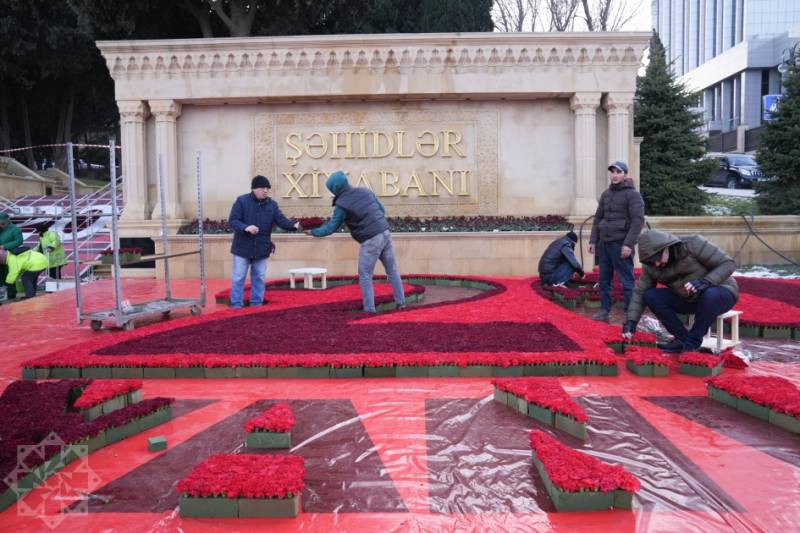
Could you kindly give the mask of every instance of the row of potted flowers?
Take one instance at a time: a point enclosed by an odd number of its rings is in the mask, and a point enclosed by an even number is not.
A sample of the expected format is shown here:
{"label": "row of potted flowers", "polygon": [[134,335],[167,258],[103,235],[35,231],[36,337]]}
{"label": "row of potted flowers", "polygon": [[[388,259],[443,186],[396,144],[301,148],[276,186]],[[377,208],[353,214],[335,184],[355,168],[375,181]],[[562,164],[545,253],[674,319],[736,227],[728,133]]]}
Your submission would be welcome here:
{"label": "row of potted flowers", "polygon": [[[53,378],[68,379],[100,375],[118,378],[136,379],[149,378],[167,379],[172,378],[349,378],[372,377],[480,377],[503,376],[552,376],[573,375],[618,376],[617,360],[611,355],[559,354],[477,354],[465,357],[459,354],[410,355],[354,356],[292,356],[287,358],[272,356],[176,356],[167,360],[163,357],[142,357],[138,367],[128,356],[125,360],[109,355],[110,362],[102,361],[106,357],[98,357],[101,366],[93,366],[90,360],[77,363],[84,366],[49,366],[43,361],[36,361],[43,366],[22,368],[23,378],[28,380]],[[124,366],[104,366],[117,363]],[[57,364],[65,364],[62,357]]]}
{"label": "row of potted flowers", "polygon": [[[92,384],[91,380],[65,380],[56,382],[17,381],[10,384],[0,397],[0,412],[4,412],[4,423],[0,429],[0,477],[5,483],[0,496],[0,510],[8,506],[70,462],[95,450],[139,432],[149,429],[170,419],[172,398],[155,398],[141,401],[89,421],[73,406],[84,390]],[[18,469],[17,456],[18,446],[41,447],[41,452],[27,455],[25,463],[30,471],[22,472]]]}
{"label": "row of potted flowers", "polygon": [[281,455],[222,454],[211,456],[195,467],[189,475],[177,484],[180,514],[184,517],[242,518],[253,517],[295,517],[299,514],[305,473],[303,458],[295,455]]}
{"label": "row of potted flowers", "polygon": [[87,420],[93,420],[104,414],[108,414],[132,404],[140,402],[142,398],[142,381],[138,380],[96,380],[90,383],[75,402],[74,407],[82,412]]}
{"label": "row of potted flowers", "polygon": [[726,375],[706,379],[709,397],[717,401],[772,424],[783,428],[794,433],[800,433],[800,390],[791,382],[783,378],[777,377],[737,375]]}
{"label": "row of potted flowers", "polygon": [[580,439],[586,440],[586,423],[588,419],[584,411],[566,392],[556,378],[507,378],[491,380],[494,387],[494,400],[513,408],[523,414],[564,431]]}
{"label": "row of potted flowers", "polygon": [[568,447],[543,431],[533,429],[530,433],[530,440],[533,456],[533,461],[553,503],[558,511],[590,511],[617,508],[631,509],[633,496],[640,488],[639,480],[622,467],[605,463],[587,454]]}
{"label": "row of potted flowers", "polygon": [[647,346],[632,346],[626,349],[626,366],[629,371],[640,377],[666,377],[669,373],[669,367],[673,365],[673,360],[665,356],[659,349]]}
{"label": "row of potted flowers", "polygon": [[257,416],[250,419],[243,425],[247,434],[245,443],[248,448],[291,448],[291,431],[295,423],[295,418],[289,405],[285,403],[277,403]]}
{"label": "row of potted flowers", "polygon": [[679,372],[681,373],[698,377],[718,376],[721,372],[724,364],[724,360],[721,356],[692,352],[682,353],[678,358]]}

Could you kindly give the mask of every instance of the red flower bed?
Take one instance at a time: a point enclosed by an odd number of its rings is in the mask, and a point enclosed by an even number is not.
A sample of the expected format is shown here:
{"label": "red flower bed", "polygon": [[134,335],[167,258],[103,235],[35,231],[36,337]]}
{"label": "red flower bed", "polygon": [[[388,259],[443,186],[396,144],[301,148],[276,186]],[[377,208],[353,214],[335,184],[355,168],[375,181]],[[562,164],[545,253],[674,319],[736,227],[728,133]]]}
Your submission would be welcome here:
{"label": "red flower bed", "polygon": [[259,415],[247,421],[244,425],[245,431],[249,433],[256,432],[290,432],[295,423],[295,418],[288,404],[284,403],[277,403]]}
{"label": "red flower bed", "polygon": [[713,368],[723,363],[721,357],[717,356],[704,354],[702,353],[689,352],[680,355],[677,363],[704,367]]}
{"label": "red flower bed", "polygon": [[636,365],[653,365],[670,366],[672,361],[669,357],[665,357],[660,350],[656,348],[638,347],[631,347],[629,351],[626,353],[626,357]]}
{"label": "red flower bed", "polygon": [[96,380],[91,382],[76,401],[74,407],[80,409],[87,409],[100,404],[117,396],[142,388],[142,380],[107,380]]}
{"label": "red flower bed", "polygon": [[615,334],[609,335],[604,338],[603,342],[607,344],[615,344],[624,343],[634,345],[640,345],[655,344],[657,341],[656,335],[650,333],[637,331],[633,335],[630,340],[626,340],[619,331]]}
{"label": "red flower bed", "polygon": [[556,378],[535,377],[531,378],[509,378],[493,379],[491,383],[501,390],[523,398],[528,402],[572,418],[578,422],[586,422],[588,418],[584,410],[565,391]]}
{"label": "red flower bed", "polygon": [[791,382],[783,378],[777,377],[734,375],[725,375],[706,379],[707,385],[724,391],[733,396],[746,399],[774,410],[788,415],[800,418],[800,390]]}
{"label": "red flower bed", "polygon": [[287,498],[300,494],[304,487],[304,458],[293,455],[251,455],[247,454],[235,455],[220,454],[211,456],[195,467],[189,475],[177,484],[177,492],[194,497],[255,498]]}
{"label": "red flower bed", "polygon": [[640,485],[639,480],[622,467],[606,464],[591,456],[566,446],[543,431],[533,429],[530,434],[531,447],[544,468],[551,482],[563,491],[568,492],[593,491],[607,492],[619,489],[631,492],[639,491]]}
{"label": "red flower bed", "polygon": [[769,279],[738,276],[735,278],[740,288],[740,293],[743,293],[783,303],[796,308],[800,308],[800,280],[796,279]]}

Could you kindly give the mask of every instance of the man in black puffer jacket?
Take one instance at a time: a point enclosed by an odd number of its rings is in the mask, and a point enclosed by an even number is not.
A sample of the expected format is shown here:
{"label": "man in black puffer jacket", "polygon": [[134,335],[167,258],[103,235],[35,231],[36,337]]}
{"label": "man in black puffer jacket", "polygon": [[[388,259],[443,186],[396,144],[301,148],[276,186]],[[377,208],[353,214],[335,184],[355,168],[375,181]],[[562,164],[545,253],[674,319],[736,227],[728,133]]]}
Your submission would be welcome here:
{"label": "man in black puffer jacket", "polygon": [[376,263],[379,259],[383,265],[393,290],[394,301],[397,308],[404,308],[405,304],[403,286],[393,250],[391,235],[382,204],[371,190],[363,187],[350,187],[345,174],[339,170],[330,175],[326,182],[326,187],[334,196],[333,202],[334,210],[332,218],[325,224],[306,233],[318,237],[324,237],[336,231],[342,224],[346,224],[353,238],[360,244],[358,264],[359,283],[362,295],[363,311],[375,313],[374,289],[372,282]]}
{"label": "man in black puffer jacket", "polygon": [[584,277],[584,272],[581,264],[574,255],[574,249],[578,239],[577,235],[573,231],[569,231],[565,236],[554,241],[550,244],[543,254],[539,262],[538,267],[539,274],[543,285],[559,285],[563,284],[571,278],[574,273],[578,273],[580,277]]}
{"label": "man in black puffer jacket", "polygon": [[[718,247],[698,234],[679,238],[667,232],[652,230],[643,233],[639,239],[639,251],[643,267],[641,275],[632,297],[623,328],[623,335],[629,338],[635,331],[645,305],[654,313],[664,326],[675,337],[672,341],[658,345],[663,351],[677,353],[698,350],[707,331],[718,315],[730,310],[739,298],[738,286],[732,275],[736,268],[736,262]],[[688,331],[676,314],[695,314],[692,328]]]}

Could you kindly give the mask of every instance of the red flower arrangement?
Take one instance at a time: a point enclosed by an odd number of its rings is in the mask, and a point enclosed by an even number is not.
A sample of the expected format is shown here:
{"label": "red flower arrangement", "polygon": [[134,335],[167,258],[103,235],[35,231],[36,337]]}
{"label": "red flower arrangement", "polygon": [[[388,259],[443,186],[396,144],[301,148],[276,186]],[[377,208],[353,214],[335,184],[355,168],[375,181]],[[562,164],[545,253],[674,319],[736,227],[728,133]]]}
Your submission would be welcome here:
{"label": "red flower arrangement", "polygon": [[235,455],[222,454],[211,456],[195,467],[189,475],[177,484],[177,492],[192,497],[253,498],[289,498],[300,494],[304,487],[304,458],[293,455],[253,455],[247,454]]}
{"label": "red flower arrangement", "polygon": [[609,492],[617,489],[636,493],[640,488],[640,481],[622,467],[604,463],[593,457],[564,445],[543,431],[533,429],[530,434],[530,442],[532,450],[543,466],[551,482],[563,491],[572,493],[587,491]]}
{"label": "red flower arrangement", "polygon": [[247,421],[244,425],[245,431],[249,433],[258,432],[287,432],[291,431],[295,423],[295,418],[288,404],[284,403],[277,403],[259,415]]}
{"label": "red flower arrangement", "polygon": [[636,346],[637,347],[631,347],[626,353],[627,358],[635,365],[653,365],[670,366],[673,360],[668,357],[664,356],[662,352],[656,348]]}
{"label": "red flower arrangement", "polygon": [[93,380],[75,402],[74,407],[78,409],[87,409],[93,407],[113,398],[142,388],[142,380]]}
{"label": "red flower arrangement", "polygon": [[694,352],[688,352],[680,355],[678,359],[678,363],[686,365],[690,365],[710,368],[714,368],[722,364],[723,360],[718,356],[717,356]]}
{"label": "red flower arrangement", "polygon": [[569,417],[579,422],[587,422],[588,418],[584,410],[565,391],[556,378],[546,378],[535,377],[531,378],[519,378],[493,379],[492,384],[502,391],[509,392],[529,402],[549,410]]}
{"label": "red flower arrangement", "polygon": [[800,391],[792,382],[780,377],[733,375],[726,375],[706,379],[706,385],[724,391],[737,398],[744,398],[784,414],[800,418]]}

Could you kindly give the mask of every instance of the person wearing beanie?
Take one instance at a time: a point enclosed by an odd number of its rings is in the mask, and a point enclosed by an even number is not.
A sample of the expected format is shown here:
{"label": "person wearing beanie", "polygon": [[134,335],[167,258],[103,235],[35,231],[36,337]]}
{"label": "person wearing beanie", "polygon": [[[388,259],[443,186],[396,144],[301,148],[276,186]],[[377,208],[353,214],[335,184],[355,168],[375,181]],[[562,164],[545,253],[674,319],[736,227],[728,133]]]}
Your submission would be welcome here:
{"label": "person wearing beanie", "polygon": [[376,313],[374,297],[373,278],[375,266],[379,259],[382,263],[391,284],[396,308],[401,309],[405,307],[404,291],[393,249],[391,235],[383,206],[372,191],[363,187],[351,187],[345,174],[339,170],[329,175],[325,185],[334,196],[333,201],[334,210],[331,219],[325,224],[306,233],[315,237],[324,237],[336,231],[342,224],[346,224],[352,236],[359,243],[358,274],[364,312]]}
{"label": "person wearing beanie", "polygon": [[569,231],[566,235],[552,242],[545,251],[539,261],[538,268],[540,278],[543,285],[560,286],[565,283],[576,273],[582,278],[585,274],[581,264],[574,255],[574,251],[578,238],[574,231]]}
{"label": "person wearing beanie", "polygon": [[608,168],[610,186],[600,197],[594,219],[589,244],[589,252],[596,255],[596,260],[599,265],[599,284],[601,299],[601,309],[591,317],[595,320],[608,321],[612,302],[611,292],[613,275],[617,273],[623,286],[624,300],[624,309],[628,310],[634,285],[634,271],[633,254],[635,245],[644,225],[644,202],[642,196],[634,187],[633,180],[628,177],[628,165],[622,161],[614,161]]}
{"label": "person wearing beanie", "polygon": [[298,231],[299,223],[289,219],[282,213],[277,203],[269,197],[270,183],[266,176],[258,175],[251,179],[251,192],[237,197],[230,211],[229,222],[234,234],[231,249],[233,263],[230,302],[231,308],[241,308],[244,303],[244,286],[249,268],[251,281],[250,298],[250,306],[257,306],[263,303],[268,256],[276,249],[271,240],[271,234],[274,223],[286,231]]}
{"label": "person wearing beanie", "polygon": [[[17,248],[21,246],[23,242],[22,232],[17,226],[10,221],[9,215],[0,211],[0,250],[5,250],[13,253]],[[10,285],[6,284],[7,298],[12,299],[16,298],[17,291],[15,283]],[[8,266],[3,262],[0,266],[0,283],[3,283],[9,272]]]}

